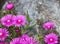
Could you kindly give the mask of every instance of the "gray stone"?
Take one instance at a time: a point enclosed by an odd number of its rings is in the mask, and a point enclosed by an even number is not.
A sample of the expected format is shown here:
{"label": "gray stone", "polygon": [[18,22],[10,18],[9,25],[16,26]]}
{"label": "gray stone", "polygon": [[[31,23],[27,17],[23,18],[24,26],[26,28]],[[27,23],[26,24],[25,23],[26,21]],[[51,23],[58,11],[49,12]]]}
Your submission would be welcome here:
{"label": "gray stone", "polygon": [[36,22],[37,17],[39,19],[43,19],[44,22],[49,20],[55,23],[56,28],[57,32],[59,32],[60,35],[60,11],[59,0],[16,0],[12,2],[14,2],[15,3],[15,7],[18,12],[18,14],[21,14],[27,11],[28,11],[29,14],[31,19],[32,19],[32,23],[31,23],[33,26],[34,22]]}

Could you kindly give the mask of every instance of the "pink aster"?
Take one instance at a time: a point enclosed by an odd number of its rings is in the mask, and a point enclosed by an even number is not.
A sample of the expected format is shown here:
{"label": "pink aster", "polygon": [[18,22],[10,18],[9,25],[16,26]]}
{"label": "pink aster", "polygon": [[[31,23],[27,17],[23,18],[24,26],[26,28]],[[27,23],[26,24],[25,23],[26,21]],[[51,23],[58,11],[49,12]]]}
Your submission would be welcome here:
{"label": "pink aster", "polygon": [[12,3],[8,3],[5,8],[8,10],[10,10],[14,8],[14,4]]}
{"label": "pink aster", "polygon": [[9,35],[9,33],[7,29],[5,27],[4,29],[0,28],[0,41],[4,41],[6,37],[7,38]]}
{"label": "pink aster", "polygon": [[1,21],[2,25],[9,27],[13,25],[15,22],[14,23],[15,19],[15,16],[11,15],[12,14],[8,14],[4,16],[1,18]]}
{"label": "pink aster", "polygon": [[47,22],[43,24],[43,28],[50,30],[53,28],[55,27],[53,26],[55,26],[53,22]]}
{"label": "pink aster", "polygon": [[15,26],[19,26],[18,27],[20,26],[25,25],[26,21],[26,17],[23,15],[17,15],[16,18],[15,22]]}
{"label": "pink aster", "polygon": [[44,40],[46,43],[50,44],[54,44],[58,43],[58,36],[56,34],[52,33],[51,33],[47,35],[45,35]]}
{"label": "pink aster", "polygon": [[11,44],[39,44],[36,40],[32,38],[25,34],[24,33],[21,37],[15,38],[9,43]]}

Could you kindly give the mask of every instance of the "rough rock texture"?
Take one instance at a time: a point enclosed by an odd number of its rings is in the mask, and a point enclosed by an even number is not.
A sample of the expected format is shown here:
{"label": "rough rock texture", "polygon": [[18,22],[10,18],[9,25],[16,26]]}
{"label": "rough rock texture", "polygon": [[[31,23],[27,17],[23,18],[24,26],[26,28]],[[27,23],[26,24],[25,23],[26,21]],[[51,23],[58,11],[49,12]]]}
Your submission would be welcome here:
{"label": "rough rock texture", "polygon": [[6,0],[0,0],[0,10],[1,10],[3,5],[5,4]]}
{"label": "rough rock texture", "polygon": [[34,23],[38,17],[38,19],[43,19],[44,22],[49,20],[55,23],[57,32],[59,32],[60,34],[60,7],[59,3],[60,5],[59,0],[13,0],[14,4],[15,2],[15,7],[18,12],[18,14],[21,14],[25,12],[26,11],[28,11],[29,14],[32,20],[33,20],[31,24],[35,24]]}

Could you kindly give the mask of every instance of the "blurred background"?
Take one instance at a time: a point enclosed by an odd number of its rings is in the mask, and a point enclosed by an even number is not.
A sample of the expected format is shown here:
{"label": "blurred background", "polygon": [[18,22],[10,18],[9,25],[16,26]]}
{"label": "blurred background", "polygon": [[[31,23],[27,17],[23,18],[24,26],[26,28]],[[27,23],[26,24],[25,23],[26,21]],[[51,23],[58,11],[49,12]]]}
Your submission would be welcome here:
{"label": "blurred background", "polygon": [[[47,21],[51,21],[55,23],[56,28],[55,32],[56,30],[60,35],[60,0],[0,0],[0,10],[1,12],[4,8],[5,10],[5,5],[9,2],[13,2],[15,5],[15,9],[18,13],[19,14],[24,14],[24,12],[28,11],[30,17],[32,21],[30,24],[30,25],[34,25],[37,21],[37,18],[41,23],[41,21],[46,22]],[[36,27],[33,28],[35,29],[31,30],[35,32],[33,33],[38,32],[39,32],[38,27],[37,25]]]}

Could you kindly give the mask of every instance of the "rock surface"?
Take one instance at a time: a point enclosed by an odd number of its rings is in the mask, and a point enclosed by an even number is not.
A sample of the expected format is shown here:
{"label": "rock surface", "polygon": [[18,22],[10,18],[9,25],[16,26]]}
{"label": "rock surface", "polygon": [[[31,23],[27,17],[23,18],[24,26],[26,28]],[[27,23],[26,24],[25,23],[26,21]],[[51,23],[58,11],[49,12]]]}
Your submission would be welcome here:
{"label": "rock surface", "polygon": [[57,32],[59,32],[60,35],[60,7],[59,3],[60,5],[59,0],[13,0],[14,4],[15,2],[15,7],[18,12],[18,14],[21,14],[25,12],[25,11],[29,11],[28,12],[30,16],[33,21],[32,22],[33,25],[34,23],[38,17],[38,19],[43,19],[44,22],[49,20],[55,23]]}

